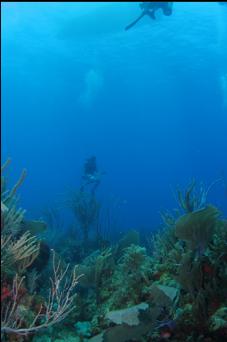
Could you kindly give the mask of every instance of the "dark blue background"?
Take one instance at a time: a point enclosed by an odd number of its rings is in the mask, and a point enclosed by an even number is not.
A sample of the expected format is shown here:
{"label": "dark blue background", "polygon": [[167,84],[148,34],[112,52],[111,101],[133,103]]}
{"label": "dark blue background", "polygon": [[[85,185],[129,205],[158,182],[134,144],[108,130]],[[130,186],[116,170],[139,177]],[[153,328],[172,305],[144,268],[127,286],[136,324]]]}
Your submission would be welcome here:
{"label": "dark blue background", "polygon": [[[10,179],[14,184],[24,166],[28,172],[26,181],[21,188],[21,205],[26,208],[28,216],[38,218],[44,207],[57,203],[60,207],[69,190],[75,190],[79,185],[84,160],[91,155],[97,155],[98,168],[107,172],[98,191],[98,197],[104,201],[118,201],[118,215],[122,227],[152,229],[160,222],[159,211],[176,207],[172,191],[178,184],[184,187],[192,177],[209,184],[227,173],[227,9],[217,3],[175,3],[172,17],[165,17],[159,12],[155,22],[146,18],[130,31],[124,31],[124,27],[140,14],[139,3],[67,3],[2,3],[2,161],[11,156]],[[227,214],[227,194],[226,185],[219,181],[209,194],[209,201],[217,205]]]}

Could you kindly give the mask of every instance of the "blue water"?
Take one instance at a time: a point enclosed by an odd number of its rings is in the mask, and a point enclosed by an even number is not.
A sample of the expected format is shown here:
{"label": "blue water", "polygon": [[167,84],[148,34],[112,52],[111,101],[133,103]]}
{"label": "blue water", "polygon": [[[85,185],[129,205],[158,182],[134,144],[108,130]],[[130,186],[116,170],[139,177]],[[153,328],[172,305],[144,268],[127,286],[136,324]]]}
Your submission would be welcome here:
{"label": "blue water", "polygon": [[[46,206],[61,205],[69,191],[79,188],[84,160],[92,155],[96,155],[99,169],[106,172],[97,193],[98,198],[103,202],[117,201],[118,216],[122,229],[134,228],[152,230],[160,223],[159,210],[177,207],[172,191],[178,185],[184,187],[194,177],[208,185],[213,181],[227,175],[227,8],[216,3],[174,3],[174,14],[166,18],[159,12],[156,21],[145,18],[128,32],[123,29],[141,13],[138,3],[2,3],[2,162],[11,156],[10,179],[13,184],[25,167],[28,172],[26,180],[20,190],[21,204],[27,211],[28,217],[38,218]],[[209,200],[227,214],[227,185],[220,180],[209,193]]]}

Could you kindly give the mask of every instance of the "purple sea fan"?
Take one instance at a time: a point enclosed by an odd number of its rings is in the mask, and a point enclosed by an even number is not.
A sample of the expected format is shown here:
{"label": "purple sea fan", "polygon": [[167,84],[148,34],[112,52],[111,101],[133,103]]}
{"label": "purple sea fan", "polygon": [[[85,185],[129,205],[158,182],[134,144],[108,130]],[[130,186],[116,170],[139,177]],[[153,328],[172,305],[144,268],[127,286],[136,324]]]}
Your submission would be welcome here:
{"label": "purple sea fan", "polygon": [[157,321],[161,323],[157,326],[157,329],[166,329],[166,328],[170,330],[171,331],[173,331],[176,327],[176,322],[174,320],[170,320],[171,319],[167,320],[161,321]]}

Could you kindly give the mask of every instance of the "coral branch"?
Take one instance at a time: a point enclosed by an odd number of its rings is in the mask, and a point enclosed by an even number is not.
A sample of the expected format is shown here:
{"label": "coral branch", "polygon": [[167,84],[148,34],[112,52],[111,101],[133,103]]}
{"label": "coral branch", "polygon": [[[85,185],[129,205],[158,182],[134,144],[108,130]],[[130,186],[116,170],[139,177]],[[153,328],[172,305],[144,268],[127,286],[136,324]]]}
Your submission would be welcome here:
{"label": "coral branch", "polygon": [[[51,286],[47,303],[41,305],[37,314],[30,325],[26,328],[22,328],[21,324],[23,317],[17,319],[18,293],[24,278],[18,279],[18,275],[14,278],[13,287],[13,294],[11,302],[2,307],[2,317],[1,332],[6,333],[12,333],[22,335],[26,335],[40,330],[41,329],[49,327],[63,320],[75,307],[73,304],[74,299],[76,295],[74,291],[80,277],[76,275],[76,266],[69,275],[69,264],[63,270],[61,261],[56,261],[56,256],[54,251],[52,251],[53,255],[53,278],[51,278]],[[46,312],[42,313],[44,309]]]}
{"label": "coral branch", "polygon": [[25,169],[23,169],[20,177],[17,182],[14,186],[12,190],[11,190],[9,195],[10,197],[10,198],[14,196],[18,189],[22,184],[27,174],[27,170]]}
{"label": "coral branch", "polygon": [[11,158],[8,158],[5,163],[1,166],[1,173],[4,172],[4,171],[8,166],[11,162]]}

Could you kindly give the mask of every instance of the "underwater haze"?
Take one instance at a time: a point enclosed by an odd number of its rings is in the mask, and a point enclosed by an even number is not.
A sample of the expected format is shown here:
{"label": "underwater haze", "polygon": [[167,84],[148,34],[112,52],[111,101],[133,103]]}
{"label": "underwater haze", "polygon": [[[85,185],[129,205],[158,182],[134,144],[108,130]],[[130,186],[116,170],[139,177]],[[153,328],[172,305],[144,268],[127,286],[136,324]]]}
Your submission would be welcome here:
{"label": "underwater haze", "polygon": [[26,180],[21,189],[21,204],[32,218],[40,215],[45,206],[61,202],[69,189],[77,189],[80,183],[84,161],[91,156],[96,155],[98,169],[105,172],[96,194],[103,202],[113,198],[118,200],[118,213],[123,229],[133,228],[150,231],[160,224],[160,209],[177,207],[172,191],[179,185],[185,187],[193,177],[209,186],[213,181],[218,180],[209,193],[208,201],[219,207],[227,215],[227,17],[227,7],[214,2],[199,3],[174,3],[172,16],[164,16],[160,11],[155,21],[146,16],[132,30],[125,31],[125,27],[141,13],[138,2],[117,3],[49,2],[8,3],[4,1],[1,5],[2,15],[2,162],[10,156],[13,165],[10,176],[13,184],[24,167],[28,170]]}
{"label": "underwater haze", "polygon": [[1,335],[3,342],[208,342],[227,342],[227,56],[227,2],[207,2],[2,2],[1,7],[2,134],[1,201]]}

